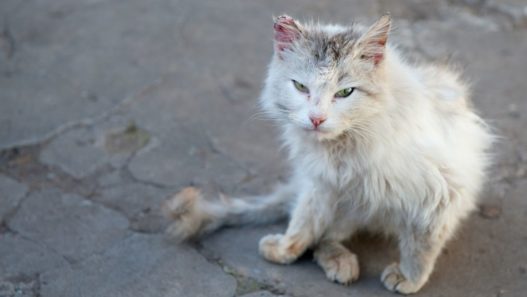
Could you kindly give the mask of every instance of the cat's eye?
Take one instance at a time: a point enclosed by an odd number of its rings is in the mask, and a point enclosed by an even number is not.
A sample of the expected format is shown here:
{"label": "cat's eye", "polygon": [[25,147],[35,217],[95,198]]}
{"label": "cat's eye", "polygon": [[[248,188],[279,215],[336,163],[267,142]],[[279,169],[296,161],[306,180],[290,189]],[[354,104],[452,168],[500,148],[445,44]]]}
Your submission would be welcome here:
{"label": "cat's eye", "polygon": [[339,98],[345,98],[351,95],[353,92],[355,88],[349,87],[351,88],[346,88],[341,90],[336,93],[335,93],[334,97]]}
{"label": "cat's eye", "polygon": [[309,93],[309,89],[303,84],[296,81],[297,80],[292,80],[292,81],[294,85],[297,90],[303,93]]}

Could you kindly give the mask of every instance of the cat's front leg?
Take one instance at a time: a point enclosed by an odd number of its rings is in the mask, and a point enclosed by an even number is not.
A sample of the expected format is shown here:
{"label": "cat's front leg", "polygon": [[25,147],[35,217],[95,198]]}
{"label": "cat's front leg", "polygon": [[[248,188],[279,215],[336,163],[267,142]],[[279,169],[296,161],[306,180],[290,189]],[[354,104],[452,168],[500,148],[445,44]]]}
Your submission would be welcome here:
{"label": "cat's front leg", "polygon": [[450,236],[450,230],[449,226],[444,225],[441,227],[436,227],[436,230],[432,230],[428,232],[416,231],[415,228],[402,232],[399,239],[400,257],[400,262],[392,264],[385,268],[381,276],[382,281],[388,290],[402,294],[409,294],[417,292],[427,281],[433,269],[436,260],[445,243]]}
{"label": "cat's front leg", "polygon": [[325,272],[328,279],[341,284],[348,285],[358,279],[360,270],[357,256],[340,242],[335,240],[324,240],[318,244],[314,251],[314,257],[318,264]]}
{"label": "cat's front leg", "polygon": [[311,241],[309,238],[302,235],[293,236],[285,234],[271,234],[262,238],[259,243],[259,253],[267,260],[275,263],[284,264],[290,264],[303,254],[307,248],[311,245]]}
{"label": "cat's front leg", "polygon": [[268,235],[262,238],[259,243],[259,250],[261,255],[269,261],[282,264],[288,264],[293,262],[318,240],[320,239],[333,215],[326,197],[320,197],[315,190],[304,193],[300,195],[295,207],[293,210],[289,224],[285,234],[274,234]]}

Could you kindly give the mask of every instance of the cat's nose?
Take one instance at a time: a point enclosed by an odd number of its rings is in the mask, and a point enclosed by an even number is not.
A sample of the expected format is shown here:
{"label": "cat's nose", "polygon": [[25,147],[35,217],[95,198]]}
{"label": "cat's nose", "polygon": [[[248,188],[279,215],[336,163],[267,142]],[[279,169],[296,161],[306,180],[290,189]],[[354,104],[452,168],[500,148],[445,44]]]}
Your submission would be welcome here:
{"label": "cat's nose", "polygon": [[310,119],[314,127],[314,128],[318,128],[326,119],[326,117],[322,116],[310,116]]}

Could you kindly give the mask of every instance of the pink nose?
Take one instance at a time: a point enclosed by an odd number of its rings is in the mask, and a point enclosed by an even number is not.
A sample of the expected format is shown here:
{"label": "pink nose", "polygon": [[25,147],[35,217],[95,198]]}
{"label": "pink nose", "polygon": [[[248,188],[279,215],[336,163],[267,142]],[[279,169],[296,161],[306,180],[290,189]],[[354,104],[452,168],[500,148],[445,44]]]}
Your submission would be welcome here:
{"label": "pink nose", "polygon": [[318,116],[310,116],[310,119],[314,127],[315,128],[316,128],[322,124],[326,119],[326,117]]}

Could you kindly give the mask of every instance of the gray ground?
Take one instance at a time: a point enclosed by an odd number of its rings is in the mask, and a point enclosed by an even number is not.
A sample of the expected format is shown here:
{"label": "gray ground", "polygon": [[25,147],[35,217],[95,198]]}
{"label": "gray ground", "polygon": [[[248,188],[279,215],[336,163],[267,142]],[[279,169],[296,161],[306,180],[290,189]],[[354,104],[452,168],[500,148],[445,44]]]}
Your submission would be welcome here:
{"label": "gray ground", "polygon": [[158,0],[1,0],[0,13],[0,296],[252,296],[390,296],[377,279],[383,267],[398,257],[392,243],[362,235],[352,244],[361,261],[362,278],[349,288],[328,282],[309,256],[290,266],[268,264],[257,255],[257,240],[268,232],[283,230],[285,225],[224,230],[194,244],[174,244],[162,234],[167,223],[159,214],[159,204],[178,188],[193,183],[212,190],[234,193],[261,193],[269,190],[273,183],[287,175],[271,123],[254,118],[257,98],[271,51],[271,16],[286,12],[294,16],[344,23],[356,20],[370,22],[385,11],[391,11],[397,23],[393,38],[420,59],[439,61],[449,59],[458,63],[473,83],[475,105],[503,137],[496,150],[497,160],[478,212],[470,217],[455,240],[448,244],[428,285],[416,296],[527,296],[527,90],[527,7],[524,0],[481,1],[353,0],[324,1]]}

